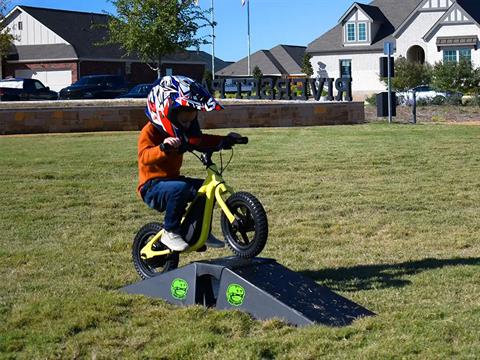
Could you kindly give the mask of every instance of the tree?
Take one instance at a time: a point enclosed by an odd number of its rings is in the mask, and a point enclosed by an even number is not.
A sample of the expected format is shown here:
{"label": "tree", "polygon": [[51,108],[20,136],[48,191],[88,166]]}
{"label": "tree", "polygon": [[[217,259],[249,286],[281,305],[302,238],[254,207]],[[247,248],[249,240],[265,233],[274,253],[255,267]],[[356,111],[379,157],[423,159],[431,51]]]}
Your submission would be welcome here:
{"label": "tree", "polygon": [[[430,84],[432,80],[432,67],[429,63],[422,64],[408,61],[405,57],[401,56],[395,60],[395,77],[392,78],[392,88],[397,91],[405,91],[414,87],[421,85]],[[382,78],[385,84],[387,84],[387,78]]]}
{"label": "tree", "polygon": [[0,80],[2,77],[2,69],[3,59],[10,49],[12,42],[14,38],[12,34],[10,34],[9,29],[5,27],[5,25],[1,23],[3,21],[7,6],[8,5],[6,0],[0,0]]}
{"label": "tree", "polygon": [[309,79],[313,74],[314,72],[311,63],[311,58],[312,58],[311,54],[307,53],[305,53],[302,63],[302,71]]}
{"label": "tree", "polygon": [[252,74],[254,79],[260,81],[263,76],[263,74],[260,68],[256,65],[253,70]]}
{"label": "tree", "polygon": [[200,28],[211,25],[207,18],[209,11],[202,11],[196,4],[196,0],[110,0],[117,10],[117,16],[112,15],[108,23],[109,36],[108,43],[114,43],[122,45],[128,55],[134,54],[138,56],[154,70],[161,77],[161,68],[162,58],[166,55],[173,54],[179,51],[183,51],[191,47],[198,47],[202,44],[208,43],[205,36],[201,37],[196,34]]}
{"label": "tree", "polygon": [[209,70],[205,70],[203,74],[202,81],[203,85],[210,91],[212,91],[213,73]]}

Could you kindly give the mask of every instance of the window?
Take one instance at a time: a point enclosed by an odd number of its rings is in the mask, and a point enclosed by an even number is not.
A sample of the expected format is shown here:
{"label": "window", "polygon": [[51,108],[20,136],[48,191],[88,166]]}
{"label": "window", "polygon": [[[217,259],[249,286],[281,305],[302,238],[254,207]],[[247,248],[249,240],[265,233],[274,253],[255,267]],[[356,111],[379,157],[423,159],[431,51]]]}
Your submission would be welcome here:
{"label": "window", "polygon": [[18,29],[19,31],[23,30],[23,23],[24,22],[20,21],[18,23]]}
{"label": "window", "polygon": [[351,64],[351,60],[340,60],[340,77],[343,78],[350,78],[352,77]]}
{"label": "window", "polygon": [[355,30],[355,24],[351,23],[348,23],[347,26],[347,41],[350,42],[356,41]]}
{"label": "window", "polygon": [[461,60],[466,60],[470,62],[471,62],[471,49],[459,49],[457,50],[443,50],[443,60],[445,63],[450,62],[458,62]]}
{"label": "window", "polygon": [[35,79],[34,84],[34,88],[37,90],[41,90],[45,88],[45,87],[40,81],[36,81]]}
{"label": "window", "polygon": [[471,49],[460,49],[459,52],[459,60],[468,60],[466,61],[471,62]]}
{"label": "window", "polygon": [[361,41],[365,41],[367,40],[366,23],[359,23],[358,26],[358,40]]}
{"label": "window", "polygon": [[35,90],[35,86],[33,80],[29,79],[25,79],[24,81],[23,88],[28,91],[33,91]]}
{"label": "window", "polygon": [[457,51],[455,50],[444,50],[443,53],[443,59],[444,63],[451,62],[456,62],[457,60]]}

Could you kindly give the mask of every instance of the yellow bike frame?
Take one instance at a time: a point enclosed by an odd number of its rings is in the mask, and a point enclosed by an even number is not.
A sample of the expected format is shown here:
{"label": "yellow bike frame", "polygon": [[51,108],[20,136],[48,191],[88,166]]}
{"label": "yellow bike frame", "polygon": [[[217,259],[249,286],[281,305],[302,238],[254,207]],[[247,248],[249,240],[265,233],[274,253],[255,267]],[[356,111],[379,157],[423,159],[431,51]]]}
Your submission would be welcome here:
{"label": "yellow bike frame", "polygon": [[[223,198],[224,193],[231,194],[234,192],[232,188],[226,184],[216,165],[213,164],[207,167],[207,176],[201,187],[197,192],[197,196],[205,196],[206,198],[201,233],[198,241],[188,248],[183,252],[193,252],[204,246],[209,235],[211,227],[214,206],[216,201],[227,218],[232,224],[235,220],[235,217],[227,206]],[[151,259],[157,256],[164,256],[172,253],[173,251],[169,249],[156,251],[152,247],[155,242],[160,239],[164,231],[162,230],[152,238],[141,250],[140,254],[143,260]],[[190,207],[187,211],[187,215],[190,209]]]}

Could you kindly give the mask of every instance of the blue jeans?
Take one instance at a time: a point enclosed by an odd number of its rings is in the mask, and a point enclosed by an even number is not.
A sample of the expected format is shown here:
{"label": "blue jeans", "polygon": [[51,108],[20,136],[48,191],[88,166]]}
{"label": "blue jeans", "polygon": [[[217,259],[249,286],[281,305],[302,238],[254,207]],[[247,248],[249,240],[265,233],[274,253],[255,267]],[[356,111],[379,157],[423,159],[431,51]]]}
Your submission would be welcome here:
{"label": "blue jeans", "polygon": [[177,230],[180,226],[181,219],[185,212],[187,204],[193,200],[198,190],[205,180],[183,177],[169,179],[161,178],[149,180],[141,189],[141,193],[143,200],[149,207],[161,212],[165,211],[164,224],[164,229],[168,231]]}

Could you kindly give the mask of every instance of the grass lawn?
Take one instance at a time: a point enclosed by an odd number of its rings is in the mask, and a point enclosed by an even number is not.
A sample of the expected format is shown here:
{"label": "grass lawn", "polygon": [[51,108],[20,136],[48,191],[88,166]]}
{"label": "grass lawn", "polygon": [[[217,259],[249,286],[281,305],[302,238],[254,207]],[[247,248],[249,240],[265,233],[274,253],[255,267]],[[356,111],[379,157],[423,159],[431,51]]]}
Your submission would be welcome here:
{"label": "grass lawn", "polygon": [[[238,146],[225,176],[236,189],[253,192],[263,203],[269,216],[270,236],[263,256],[276,258],[278,262],[305,275],[379,314],[375,317],[361,319],[344,329],[321,326],[295,328],[275,320],[260,322],[239,311],[216,311],[200,307],[178,308],[159,300],[123,294],[116,290],[139,279],[130,260],[130,244],[135,233],[142,224],[162,218],[136,198],[136,132],[0,137],[0,359],[94,358],[221,359],[415,358],[428,359],[455,358],[478,358],[480,351],[480,126],[416,125],[373,125],[277,129],[245,129],[240,132],[250,137],[249,146]],[[192,155],[186,155],[184,170],[189,176],[203,176],[202,166]],[[181,265],[197,259],[230,255],[228,250],[213,251],[181,257]],[[214,232],[220,234],[217,215]]]}

